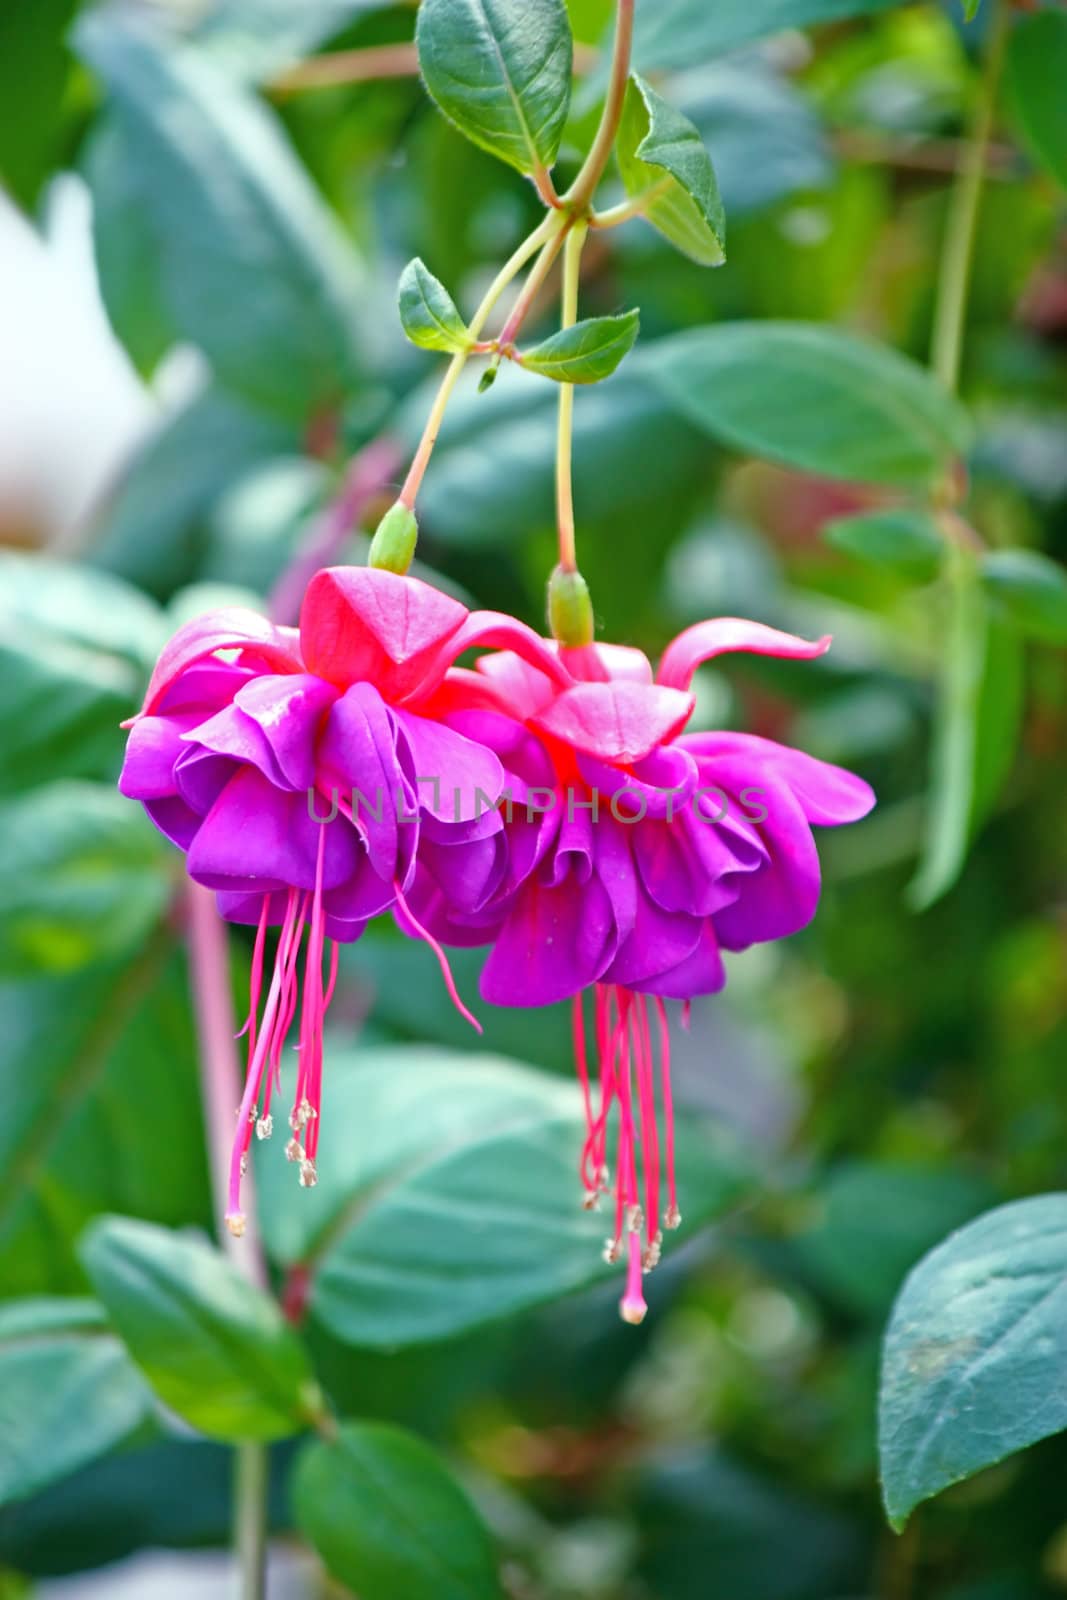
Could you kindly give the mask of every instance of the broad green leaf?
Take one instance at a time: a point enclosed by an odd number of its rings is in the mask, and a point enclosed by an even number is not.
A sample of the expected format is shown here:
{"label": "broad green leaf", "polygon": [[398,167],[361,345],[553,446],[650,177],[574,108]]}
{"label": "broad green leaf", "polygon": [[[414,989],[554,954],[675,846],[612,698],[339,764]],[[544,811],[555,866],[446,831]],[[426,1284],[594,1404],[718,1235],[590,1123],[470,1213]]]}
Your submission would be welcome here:
{"label": "broad green leaf", "polygon": [[235,1267],[204,1241],[127,1218],[113,1216],[97,1219],[83,1238],[80,1251],[85,1268],[112,1324],[162,1400],[203,1434],[227,1440],[270,1439],[298,1432],[319,1407],[318,1393],[305,1351],[270,1295],[242,1278]]}
{"label": "broad green leaf", "polygon": [[987,553],[980,562],[981,581],[986,590],[1021,631],[1035,638],[1054,645],[1067,645],[1067,573],[1058,563],[1038,552],[1020,549],[1006,549]]}
{"label": "broad green leaf", "polygon": [[470,347],[471,337],[452,299],[445,288],[429,271],[417,256],[408,264],[400,278],[398,293],[400,316],[405,335],[414,344],[425,349],[453,353]]}
{"label": "broad green leaf", "polygon": [[72,1244],[88,1220],[102,1210],[122,1210],[163,1223],[209,1222],[209,1202],[191,1001],[184,959],[171,955],[173,936],[162,926],[126,966],[93,970],[75,977],[0,984],[0,1013],[4,1020],[5,1117],[0,1121],[0,1255],[5,1293],[41,1294],[78,1292],[85,1284]]}
{"label": "broad green leaf", "polygon": [[[571,1085],[510,1062],[431,1049],[382,1048],[348,1059],[331,1049],[316,1188],[298,1195],[285,1162],[261,1159],[257,1166],[265,1239],[283,1262],[311,1268],[311,1308],[335,1335],[352,1344],[376,1347],[401,1346],[440,1339],[618,1273],[601,1261],[605,1219],[581,1208],[576,1165],[583,1135],[579,1095]],[[728,1206],[741,1190],[740,1167],[706,1129],[679,1128],[679,1186],[684,1222],[682,1234],[668,1235],[668,1246]]]}
{"label": "broad green leaf", "polygon": [[636,9],[633,61],[641,72],[692,67],[752,41],[783,30],[839,21],[855,16],[892,10],[897,0],[750,0],[749,4],[711,5],[705,0],[657,0],[655,5],[639,4]]}
{"label": "broad green leaf", "polygon": [[918,1503],[1039,1440],[1067,1428],[1067,1397],[1061,1380],[1067,1357],[1067,1194],[1048,1194],[1000,1206],[949,1237],[913,1269],[896,1302],[884,1345],[879,1412],[880,1454],[885,1503],[892,1525],[900,1529]]}
{"label": "broad green leaf", "polygon": [[319,1552],[330,1574],[355,1593],[381,1600],[411,1600],[415,1596],[433,1596],[433,1600],[501,1600],[502,1594],[490,1540],[476,1513],[435,1452],[415,1436],[392,1426],[348,1423],[334,1440],[306,1445],[294,1470],[293,1493],[297,1520],[303,1532]]}
{"label": "broad green leaf", "polygon": [[173,892],[174,856],[141,812],[110,786],[70,781],[52,784],[0,803],[0,977],[65,976],[93,964],[121,958],[139,947],[159,920]]}
{"label": "broad green leaf", "polygon": [[475,144],[527,174],[550,168],[556,157],[570,102],[573,44],[564,0],[422,0],[416,34],[420,65],[427,89],[443,113]]}
{"label": "broad green leaf", "polygon": [[162,598],[198,576],[208,542],[208,522],[222,494],[254,468],[279,456],[293,457],[299,448],[299,429],[279,417],[261,415],[213,386],[166,420],[137,452],[98,524],[90,554],[93,561]]}
{"label": "broad green leaf", "polygon": [[0,12],[0,103],[5,109],[0,121],[0,190],[5,189],[22,205],[31,210],[44,181],[63,158],[65,134],[63,104],[73,64],[64,39],[79,0],[36,0],[32,5],[5,5]]}
{"label": "broad green leaf", "polygon": [[1063,89],[1067,80],[1067,15],[1060,9],[1051,8],[1015,19],[1009,39],[1007,61],[1007,87],[1016,121],[1032,154],[1063,187],[1067,189],[1067,95]]}
{"label": "broad green leaf", "polygon": [[945,544],[933,516],[919,510],[902,507],[860,513],[836,519],[824,526],[823,535],[829,544],[864,561],[890,568],[915,581],[924,582],[935,577],[940,569]]}
{"label": "broad green leaf", "polygon": [[10,1302],[0,1309],[0,1505],[27,1496],[91,1463],[129,1437],[153,1409],[151,1395],[120,1342],[108,1329],[98,1307],[91,1301],[43,1299]]}
{"label": "broad green leaf", "polygon": [[84,172],[92,197],[92,231],[98,282],[111,325],[139,372],[150,376],[164,354],[177,340],[163,292],[164,263],[159,239],[151,224],[151,214],[138,179],[138,163],[128,147],[129,137],[115,116],[105,114],[91,133],[84,155]]}
{"label": "broad green leaf", "polygon": [[110,777],[116,773],[123,742],[119,722],[136,711],[150,667],[166,637],[159,609],[126,583],[88,568],[43,557],[0,553],[0,733],[4,754],[0,766],[0,793],[22,790],[60,776]]}
{"label": "broad green leaf", "polygon": [[219,382],[257,405],[303,420],[340,402],[364,369],[369,343],[365,285],[358,258],[301,168],[272,113],[206,58],[183,46],[166,48],[107,13],[93,12],[81,21],[75,35],[83,56],[106,83],[135,168],[132,180],[140,191],[164,267],[163,296],[176,330],[203,349]]}
{"label": "broad green leaf", "polygon": [[634,310],[621,315],[587,319],[560,331],[531,349],[521,352],[519,359],[523,367],[561,383],[592,384],[610,376],[633,347],[639,329],[639,312]]}
{"label": "broad green leaf", "polygon": [[1019,641],[991,617],[989,604],[978,583],[976,565],[967,553],[954,548],[949,554],[947,605],[948,609],[935,713],[927,812],[920,863],[908,894],[915,909],[925,910],[954,884],[962,869],[970,843],[988,811],[1013,760],[1022,701]]}
{"label": "broad green leaf", "polygon": [[702,265],[717,266],[725,259],[725,216],[712,163],[697,129],[685,115],[663,99],[640,77],[634,74],[628,86],[616,146],[617,159],[625,187],[631,198],[650,192],[643,214],[677,248]]}
{"label": "broad green leaf", "polygon": [[835,478],[927,489],[969,445],[969,422],[961,407],[926,371],[894,350],[829,326],[769,321],[724,323],[675,335],[649,348],[648,357],[656,381],[677,410],[716,437],[747,453],[769,456],[795,468]]}

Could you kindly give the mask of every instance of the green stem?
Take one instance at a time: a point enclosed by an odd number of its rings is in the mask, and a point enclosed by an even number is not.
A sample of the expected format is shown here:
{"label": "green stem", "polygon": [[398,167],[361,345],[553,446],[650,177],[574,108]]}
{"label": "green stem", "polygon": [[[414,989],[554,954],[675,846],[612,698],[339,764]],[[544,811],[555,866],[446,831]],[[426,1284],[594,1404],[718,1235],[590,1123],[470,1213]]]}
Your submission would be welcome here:
{"label": "green stem", "polygon": [[939,272],[932,339],[931,364],[936,375],[951,392],[957,390],[979,212],[1006,44],[1008,15],[1006,4],[994,4],[978,96],[958,173],[950,195]]}
{"label": "green stem", "polygon": [[589,226],[598,229],[612,228],[644,214],[652,202],[666,192],[674,180],[668,175],[626,201],[600,212],[594,212],[589,219]]}
{"label": "green stem", "polygon": [[[399,497],[400,502],[413,510],[418,492],[436,442],[447,405],[472,352],[469,348],[456,353],[449,364],[434,402],[421,439]],[[473,342],[477,340],[491,311],[506,287],[517,275],[528,260],[565,226],[567,220],[561,213],[551,212],[519,246],[494,279],[469,323],[469,329]]]}
{"label": "green stem", "polygon": [[[573,385],[564,383],[560,386],[557,454],[557,516],[559,539],[559,565],[564,572],[577,571],[572,473],[573,410],[574,396]],[[580,260],[587,232],[586,223],[578,222],[567,236],[564,257],[561,327],[571,327],[577,319]]]}
{"label": "green stem", "polygon": [[559,228],[546,243],[533,266],[496,343],[501,350],[513,343],[524,321],[537,294],[543,285],[557,257],[566,237],[565,228]]}
{"label": "green stem", "polygon": [[234,1518],[235,1551],[240,1575],[240,1600],[264,1600],[266,1561],[266,1512],[269,1472],[269,1457],[266,1445],[259,1442],[246,1442],[237,1447],[235,1453]]}
{"label": "green stem", "polygon": [[629,77],[634,21],[635,0],[618,0],[618,6],[613,56],[607,95],[601,119],[591,148],[576,179],[563,198],[563,204],[579,216],[587,210],[611,154],[622,113]]}

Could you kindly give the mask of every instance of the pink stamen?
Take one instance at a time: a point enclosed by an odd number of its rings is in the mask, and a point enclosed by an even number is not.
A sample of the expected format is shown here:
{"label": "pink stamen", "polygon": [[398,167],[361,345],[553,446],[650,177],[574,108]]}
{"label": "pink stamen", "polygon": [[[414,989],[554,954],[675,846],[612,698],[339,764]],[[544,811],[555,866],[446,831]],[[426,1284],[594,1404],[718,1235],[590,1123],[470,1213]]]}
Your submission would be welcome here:
{"label": "pink stamen", "polygon": [[663,1091],[666,1163],[669,1203],[668,1226],[677,1226],[678,1214],[674,1160],[674,1120],[671,1081],[671,1052],[669,1028],[665,1005],[661,997],[657,997],[655,1002],[659,1024],[661,1051],[661,1074]]}
{"label": "pink stamen", "polygon": [[629,1258],[625,1293],[620,1302],[620,1314],[626,1322],[636,1325],[643,1321],[647,1312],[647,1304],[643,1295],[642,1278],[642,1253],[639,1233],[631,1232],[629,1238]]}
{"label": "pink stamen", "polygon": [[395,880],[393,886],[397,901],[402,913],[418,937],[424,941],[434,953],[440,967],[448,995],[455,1008],[470,1024],[480,1036],[483,1031],[482,1026],[461,1000],[453,978],[446,954],[438,942],[417,920],[412,913],[402,892],[399,882]]}
{"label": "pink stamen", "polygon": [[268,891],[264,896],[258,924],[252,959],[250,983],[250,1006],[248,1016],[237,1037],[241,1037],[247,1032],[249,1036],[249,1056],[254,1051],[258,1012],[261,993],[264,953],[271,897]]}

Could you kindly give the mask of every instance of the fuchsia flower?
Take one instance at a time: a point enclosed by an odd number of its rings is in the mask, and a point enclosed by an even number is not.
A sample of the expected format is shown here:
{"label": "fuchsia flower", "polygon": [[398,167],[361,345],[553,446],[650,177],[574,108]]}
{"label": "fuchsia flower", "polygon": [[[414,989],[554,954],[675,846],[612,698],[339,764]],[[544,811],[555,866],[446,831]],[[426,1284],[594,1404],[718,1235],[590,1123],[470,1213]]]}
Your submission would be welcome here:
{"label": "fuchsia flower", "polygon": [[[405,906],[422,840],[478,842],[504,828],[496,803],[505,779],[497,754],[432,715],[427,706],[459,654],[474,645],[503,645],[562,685],[567,677],[542,640],[515,619],[475,612],[416,579],[372,569],[337,568],[317,573],[305,595],[299,630],[275,627],[252,612],[215,612],[181,628],[163,651],[131,730],[119,788],[142,803],[154,824],[186,853],[189,875],[216,893],[223,917],[255,926],[246,1081],[233,1152],[227,1221],[235,1233],[243,1230],[239,1185],[254,1127],[261,1139],[272,1133],[271,1094],[278,1081],[282,1048],[299,1006],[299,1067],[287,1154],[298,1166],[302,1185],[314,1184],[321,1101],[323,1019],[335,984],[339,943],[358,939],[371,917],[397,906],[409,932],[428,938],[445,966],[443,954]],[[281,929],[270,981],[263,998],[264,946],[270,925]],[[323,968],[326,942],[332,941],[327,977]],[[305,931],[302,996],[298,971]]]}
{"label": "fuchsia flower", "polygon": [[[418,915],[445,943],[493,945],[482,976],[482,995],[495,1004],[528,1006],[574,997],[575,1045],[588,1125],[580,1172],[590,1206],[608,1186],[608,1123],[616,1108],[615,1227],[605,1253],[614,1261],[628,1239],[629,1267],[622,1315],[639,1322],[645,1310],[640,1277],[659,1260],[662,1226],[677,1227],[669,1042],[664,1002],[718,991],[725,981],[721,952],[788,935],[808,924],[817,909],[821,873],[810,826],[856,821],[874,804],[870,787],[850,773],[763,738],[737,733],[683,734],[694,707],[690,683],[699,664],[731,650],[807,660],[824,653],[830,640],[809,643],[756,623],[723,618],[689,628],[667,648],[656,677],[641,651],[605,645],[558,651],[567,680],[509,651],[481,657],[475,674],[452,672],[435,699],[449,725],[496,754],[507,772],[504,830],[463,844],[432,838],[420,851],[412,897]],[[594,988],[598,1092],[592,1091],[587,1063],[582,993]],[[662,1153],[656,1106],[657,1052],[662,1090]],[[666,1170],[666,1206],[660,1194],[661,1166]]]}

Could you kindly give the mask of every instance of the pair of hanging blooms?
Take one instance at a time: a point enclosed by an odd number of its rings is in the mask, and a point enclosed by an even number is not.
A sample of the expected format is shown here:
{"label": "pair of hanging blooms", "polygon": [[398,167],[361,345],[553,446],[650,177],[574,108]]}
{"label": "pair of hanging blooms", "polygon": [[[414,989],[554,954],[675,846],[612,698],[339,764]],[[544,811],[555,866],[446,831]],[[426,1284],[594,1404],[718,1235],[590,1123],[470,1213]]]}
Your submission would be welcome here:
{"label": "pair of hanging blooms", "polygon": [[[215,892],[223,918],[255,927],[244,1091],[233,1147],[227,1225],[243,1231],[240,1188],[252,1137],[271,1136],[285,1039],[295,1033],[298,1068],[286,1152],[304,1186],[313,1185],[323,1099],[323,1021],[335,985],[339,945],[357,940],[373,917],[390,912],[406,934],[430,942],[452,987],[442,946],[489,946],[481,993],[497,1006],[533,1006],[570,999],[587,1128],[579,1165],[588,1205],[611,1193],[615,1218],[605,1254],[628,1259],[623,1316],[637,1322],[645,1312],[641,1275],[658,1261],[663,1229],[678,1226],[667,1001],[716,992],[726,981],[721,954],[798,931],[816,912],[820,870],[810,827],[854,821],[873,804],[868,786],[851,774],[768,740],[736,732],[686,733],[695,706],[690,682],[700,663],[734,650],[808,660],[827,649],[753,622],[720,618],[690,627],[667,648],[656,674],[638,649],[543,639],[515,617],[468,609],[423,581],[387,569],[339,567],[319,572],[307,588],[298,629],[276,626],[251,611],[217,611],[182,627],[163,652],[130,732],[120,787],[185,854],[189,876]],[[591,1044],[582,997],[593,991]],[[456,664],[468,650],[481,650],[471,667]]]}

